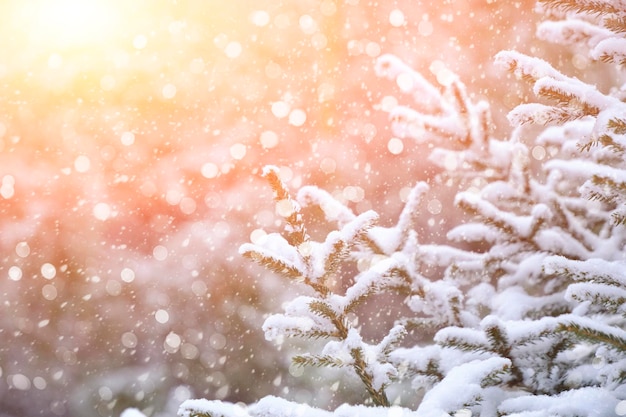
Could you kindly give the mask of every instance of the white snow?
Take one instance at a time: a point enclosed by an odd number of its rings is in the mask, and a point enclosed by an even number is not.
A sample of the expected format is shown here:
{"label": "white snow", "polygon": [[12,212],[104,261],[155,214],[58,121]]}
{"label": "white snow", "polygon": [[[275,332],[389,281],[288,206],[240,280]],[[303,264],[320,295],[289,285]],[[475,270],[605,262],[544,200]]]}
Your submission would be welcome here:
{"label": "white snow", "polygon": [[591,53],[591,57],[597,60],[603,60],[607,57],[611,57],[616,62],[621,62],[626,56],[626,40],[622,38],[615,37],[611,37],[601,41],[592,49]]}
{"label": "white snow", "polygon": [[541,96],[544,90],[554,91],[571,98],[577,106],[589,105],[600,110],[603,110],[620,102],[616,99],[603,94],[593,85],[587,84],[579,80],[571,78],[561,79],[557,79],[547,76],[538,79],[535,83],[533,90],[537,96]]}
{"label": "white snow", "polygon": [[527,103],[523,104],[520,104],[508,113],[507,118],[512,126],[520,126],[528,124],[534,124],[543,125],[557,121],[566,120],[570,117],[570,113],[563,109],[556,107],[539,103]]}
{"label": "white snow", "polygon": [[579,46],[583,44],[590,48],[595,47],[600,41],[614,35],[611,31],[584,20],[573,18],[565,20],[553,21],[544,21],[540,23],[536,32],[538,38],[557,44]]}
{"label": "white snow", "polygon": [[591,258],[584,261],[579,261],[566,258],[562,256],[553,256],[546,258],[544,264],[544,268],[547,273],[563,273],[567,270],[571,277],[578,280],[588,280],[603,281],[613,283],[617,286],[626,286],[626,262],[620,261],[609,261],[605,259],[597,258]]}
{"label": "white snow", "polygon": [[564,80],[568,78],[555,69],[546,61],[539,58],[525,55],[516,51],[506,50],[496,54],[495,59],[495,64],[506,70],[513,70],[514,74],[519,78],[523,78],[529,76],[535,79],[546,77],[550,77],[555,80]]}
{"label": "white snow", "polygon": [[551,396],[543,395],[529,395],[505,400],[499,407],[499,411],[511,417],[518,417],[551,416],[555,415],[564,416],[606,417],[615,415],[615,408],[619,400],[613,396],[610,392],[603,389],[591,387],[588,387],[575,390],[566,391],[558,395]]}
{"label": "white snow", "polygon": [[475,360],[458,366],[449,371],[445,378],[432,389],[426,393],[420,405],[417,410],[417,414],[421,417],[440,417],[464,408],[469,404],[473,404],[477,401],[498,403],[502,396],[499,389],[491,389],[482,386],[483,379],[493,373],[502,372],[512,364],[508,359],[497,357],[492,357],[484,360]]}
{"label": "white snow", "polygon": [[[284,314],[271,315],[262,326],[269,340],[312,334],[336,335],[336,326],[327,316],[310,311],[312,302],[323,302],[336,318],[344,318],[356,301],[397,283],[392,271],[404,271],[413,281],[404,284],[417,291],[404,301],[417,319],[440,326],[434,337],[435,345],[397,348],[393,345],[406,334],[406,328],[396,324],[379,343],[365,341],[359,327],[349,327],[346,338],[329,338],[320,353],[350,367],[359,351],[376,390],[384,388],[406,369],[417,374],[413,385],[429,388],[416,412],[393,407],[393,416],[414,415],[425,417],[470,413],[479,410],[484,417],[507,413],[519,417],[531,417],[560,413],[595,416],[615,410],[616,398],[609,392],[586,387],[553,396],[527,395],[523,388],[501,387],[497,380],[510,378],[511,359],[498,357],[490,330],[500,329],[528,388],[549,391],[566,379],[571,388],[583,385],[575,373],[587,369],[586,382],[601,378],[617,380],[607,369],[589,369],[588,357],[594,350],[576,346],[559,354],[557,362],[584,350],[571,372],[556,367],[532,368],[545,363],[544,353],[565,328],[582,327],[583,332],[610,334],[609,348],[596,348],[595,354],[614,365],[617,360],[610,344],[626,340],[626,331],[610,322],[580,316],[598,299],[626,298],[624,263],[593,258],[623,250],[623,241],[609,228],[590,230],[589,223],[610,217],[610,210],[581,199],[592,192],[613,196],[615,191],[591,184],[592,175],[626,185],[626,171],[617,158],[612,166],[605,163],[612,155],[600,146],[582,154],[578,148],[609,133],[617,144],[626,145],[626,135],[612,132],[608,122],[626,115],[626,106],[618,98],[602,93],[596,86],[562,74],[546,61],[513,51],[502,51],[495,60],[521,78],[530,78],[535,96],[553,101],[555,93],[564,98],[553,105],[528,103],[517,106],[507,117],[513,125],[563,123],[540,132],[534,144],[545,148],[540,158],[533,154],[520,127],[508,141],[489,139],[481,123],[489,116],[486,103],[472,104],[458,79],[446,86],[446,94],[393,55],[381,55],[376,62],[376,75],[394,80],[401,91],[417,100],[412,106],[395,105],[387,108],[395,136],[463,142],[470,136],[472,144],[460,151],[436,148],[429,158],[452,174],[481,177],[491,182],[479,192],[457,193],[455,202],[479,219],[456,226],[446,235],[451,241],[491,243],[490,249],[481,254],[444,245],[418,245],[414,224],[428,185],[419,182],[413,189],[395,227],[375,226],[379,216],[371,210],[359,215],[318,187],[302,187],[289,213],[301,206],[320,206],[327,221],[339,225],[321,242],[310,241],[296,249],[278,234],[269,234],[255,245],[242,245],[240,252],[270,258],[290,271],[299,271],[306,282],[319,283],[335,271],[334,258],[362,261],[344,294],[330,293],[316,297],[301,296],[286,304]],[[566,21],[542,23],[538,35],[563,44],[587,44],[595,58],[626,56],[626,41],[574,13]],[[392,411],[344,404],[332,413],[269,396],[245,409],[217,402],[184,403],[188,406],[212,411],[213,416],[378,416]],[[540,311],[551,308],[575,313],[531,319]],[[421,268],[444,271],[443,279],[430,280],[421,275]],[[529,180],[526,175],[533,167],[533,155],[546,171]],[[434,363],[443,378],[430,389],[429,383],[441,377],[425,373]],[[355,243],[365,232],[377,250]],[[493,261],[502,276],[492,277],[486,263]],[[579,282],[564,288],[565,274]],[[264,173],[279,172],[277,167],[267,167]],[[604,402],[592,410],[588,402]],[[549,254],[560,253],[583,262]],[[533,201],[524,205],[524,196]],[[623,314],[622,306],[613,309]]]}
{"label": "white snow", "polygon": [[[333,416],[333,413],[316,408],[313,408],[305,404],[291,402],[281,398],[273,396],[266,396],[259,401],[259,402],[248,407],[249,416],[258,417],[329,417]],[[239,415],[232,415],[232,417],[246,417]]]}
{"label": "white snow", "polygon": [[264,321],[263,328],[267,340],[279,340],[284,336],[292,337],[301,335],[313,331],[330,333],[336,329],[329,320],[312,312],[309,306],[311,302],[317,301],[317,298],[306,296],[299,296],[285,304],[285,314],[272,314]]}
{"label": "white snow", "polygon": [[[402,233],[405,238],[409,231],[414,228],[414,218],[419,214],[419,204],[421,203],[424,196],[429,190],[429,186],[424,182],[418,182],[411,190],[407,198],[407,200],[398,220],[397,227]],[[396,248],[400,245],[396,244]]]}
{"label": "white snow", "polygon": [[463,343],[469,346],[470,345],[474,347],[472,350],[479,352],[489,350],[489,344],[484,332],[476,329],[449,326],[442,329],[437,332],[434,338],[435,342],[444,346],[452,345],[453,346],[457,343]]}
{"label": "white snow", "polygon": [[217,400],[195,399],[191,399],[183,402],[180,406],[178,412],[178,417],[193,417],[201,414],[205,414],[214,417],[247,417],[251,416],[244,407],[237,404],[234,404]]}
{"label": "white snow", "polygon": [[342,204],[328,192],[317,187],[313,186],[304,186],[297,192],[297,200],[303,207],[316,205],[320,207],[324,213],[327,221],[336,221],[340,227],[353,220],[356,216],[349,208]]}
{"label": "white snow", "polygon": [[[522,288],[518,286],[505,289],[494,295],[492,302],[493,313],[504,320],[521,320],[525,318],[529,312],[541,309],[548,305],[563,303],[563,295],[560,293],[543,297],[531,296]],[[536,269],[540,269],[541,263],[535,262]],[[519,282],[523,283],[522,274],[520,274]]]}
{"label": "white snow", "polygon": [[146,417],[141,411],[135,408],[128,408],[121,413],[120,417]]}
{"label": "white snow", "polygon": [[444,101],[439,90],[430,83],[420,74],[403,62],[396,56],[389,54],[383,54],[376,60],[375,71],[378,77],[385,78],[397,82],[399,77],[401,78],[404,92],[412,94],[416,102],[423,106],[426,111],[431,112],[437,112],[442,110],[441,106]]}

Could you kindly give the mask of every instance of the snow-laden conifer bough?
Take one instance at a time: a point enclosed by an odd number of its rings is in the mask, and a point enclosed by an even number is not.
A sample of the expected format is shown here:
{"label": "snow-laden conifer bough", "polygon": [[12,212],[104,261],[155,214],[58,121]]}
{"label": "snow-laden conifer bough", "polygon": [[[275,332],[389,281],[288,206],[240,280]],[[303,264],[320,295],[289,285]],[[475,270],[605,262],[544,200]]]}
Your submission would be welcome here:
{"label": "snow-laden conifer bough", "polygon": [[[489,106],[483,102],[473,103],[460,79],[454,77],[443,88],[433,85],[393,55],[380,56],[376,66],[377,75],[393,80],[401,74],[414,80],[404,92],[414,103],[393,108],[389,115],[395,135],[436,144],[430,159],[444,168],[454,161],[455,170],[442,173],[459,186],[455,204],[470,217],[448,233],[449,244],[430,243],[416,231],[425,196],[432,192],[424,182],[415,185],[395,226],[379,227],[375,211],[357,214],[323,190],[305,186],[294,197],[280,179],[279,168],[267,167],[264,174],[274,191],[286,224],[284,233],[270,233],[264,240],[242,245],[240,253],[300,286],[303,294],[285,305],[284,313],[271,315],[262,327],[269,341],[287,336],[326,341],[322,349],[293,357],[298,365],[341,368],[357,377],[370,400],[360,405],[345,404],[334,410],[322,410],[269,395],[248,406],[201,399],[185,401],[180,407],[180,417],[351,416],[420,416],[598,417],[626,415],[626,116],[624,66],[626,62],[626,2],[601,0],[543,0],[537,9],[550,18],[537,28],[539,38],[567,46],[585,47],[590,61],[602,61],[608,65],[594,67],[615,81],[612,90],[600,91],[596,86],[566,75],[543,60],[514,51],[503,51],[496,56],[497,64],[531,85],[540,103],[521,104],[508,114],[514,132],[502,141],[489,135]],[[359,313],[358,307],[382,293],[398,294],[405,303],[404,313],[376,340],[367,340],[351,318]],[[335,229],[322,241],[314,241],[308,234],[301,207],[318,206]],[[339,293],[329,282],[346,271],[355,271],[346,290]],[[546,150],[539,170],[534,169],[530,157],[535,145]],[[544,130],[529,141],[523,125],[545,125]],[[406,386],[400,397],[391,399],[392,386]],[[422,399],[413,408],[403,405],[406,399]],[[349,263],[357,268],[340,268]]]}

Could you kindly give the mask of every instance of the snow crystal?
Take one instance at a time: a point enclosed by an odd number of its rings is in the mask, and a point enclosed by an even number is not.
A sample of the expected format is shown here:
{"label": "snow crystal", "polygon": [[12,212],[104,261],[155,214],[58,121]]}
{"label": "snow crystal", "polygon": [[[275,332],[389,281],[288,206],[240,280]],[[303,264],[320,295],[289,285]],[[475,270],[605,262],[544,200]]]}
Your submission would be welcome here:
{"label": "snow crystal", "polygon": [[273,174],[280,178],[280,171],[281,171],[279,167],[274,165],[265,165],[262,170],[262,175],[263,177],[267,177],[268,175]]}

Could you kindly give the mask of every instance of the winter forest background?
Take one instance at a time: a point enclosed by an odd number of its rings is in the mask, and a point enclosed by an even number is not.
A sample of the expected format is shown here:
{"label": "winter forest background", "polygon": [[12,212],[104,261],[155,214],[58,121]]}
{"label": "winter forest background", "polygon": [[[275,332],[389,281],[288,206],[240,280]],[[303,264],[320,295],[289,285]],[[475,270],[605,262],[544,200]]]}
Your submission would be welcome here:
{"label": "winter forest background", "polygon": [[[610,306],[610,337],[587,337],[587,345],[570,336],[520,342],[556,348],[531,353],[548,357],[559,374],[551,386],[513,364],[476,356],[492,367],[484,395],[456,410],[459,417],[469,417],[498,383],[544,395],[564,392],[572,377],[562,368],[560,355],[574,355],[581,372],[603,380],[609,396],[588,394],[586,403],[610,405],[617,415],[625,415],[623,318],[623,239],[603,223],[624,201],[610,196],[626,182],[615,172],[583,166],[612,182],[599,185],[592,218],[565,239],[551,228],[541,240],[524,232],[534,251],[509,247],[511,266],[465,255],[506,246],[496,232],[515,233],[520,222],[501,214],[522,207],[520,201],[490,212],[467,196],[467,205],[479,211],[463,210],[456,193],[517,175],[497,164],[506,160],[507,151],[475,157],[463,137],[424,139],[402,117],[416,116],[398,106],[424,111],[409,93],[416,82],[381,71],[407,65],[442,92],[457,77],[467,86],[467,98],[453,103],[490,103],[490,136],[509,144],[516,140],[528,151],[525,175],[543,185],[530,192],[519,213],[534,234],[553,218],[587,216],[575,198],[581,183],[550,178],[541,167],[544,160],[570,154],[580,125],[536,139],[544,127],[533,123],[514,134],[506,115],[520,104],[534,101],[532,77],[538,75],[519,64],[518,79],[493,62],[498,51],[514,50],[548,61],[562,73],[607,92],[624,81],[615,63],[594,62],[586,48],[594,43],[582,37],[567,48],[536,36],[537,24],[549,17],[564,18],[557,12],[536,13],[534,1],[294,1],[116,0],[112,1],[40,0],[31,2],[7,1],[0,3],[0,256],[0,415],[4,417],[41,416],[116,416],[131,406],[150,416],[173,416],[188,398],[222,400],[227,414],[229,403],[252,404],[269,395],[327,410],[372,401],[361,380],[338,366],[293,366],[292,357],[298,353],[304,362],[325,359],[307,356],[307,340],[265,340],[264,321],[304,292],[301,287],[240,255],[241,244],[261,241],[284,229],[286,215],[272,203],[275,191],[261,175],[269,164],[294,196],[303,185],[315,185],[357,215],[376,210],[378,227],[393,229],[419,196],[423,207],[411,222],[421,244],[444,245],[452,228],[479,216],[497,232],[476,226],[456,231],[458,253],[441,249],[439,253],[494,273],[487,282],[462,281],[474,303],[462,307],[488,316],[486,298],[512,301],[500,314],[502,321],[530,313],[518,304],[532,299],[540,317],[575,312],[574,295],[562,302],[568,283],[553,277],[575,264],[553,261],[549,282],[539,291],[498,298],[496,290],[526,288],[515,280],[538,279],[524,256],[540,267],[545,255],[568,255],[565,244],[554,250],[541,246],[545,239],[611,241],[611,245],[589,244],[568,258],[579,260],[598,257],[614,263],[589,268],[582,279],[606,270],[606,285],[622,282],[621,290],[605,292],[601,304]],[[454,324],[459,332],[438,333],[437,342],[477,353],[498,330],[514,338],[507,325],[489,319],[474,326],[488,335],[470,333],[469,318],[435,323],[434,328]],[[357,312],[370,320],[363,337],[379,340],[393,327],[399,296],[385,294]],[[332,230],[319,208],[305,208],[308,232],[318,241]],[[417,395],[409,382],[387,393],[403,407],[416,409],[424,392]],[[602,155],[594,159],[619,168],[624,134],[619,125],[603,144],[617,151],[618,157]],[[436,368],[434,361],[405,371],[426,379],[454,375],[453,369]],[[551,185],[567,200],[562,213],[539,198]],[[453,274],[434,252],[429,277]],[[441,145],[452,152],[438,162],[430,153]],[[574,27],[597,40],[607,33]],[[557,168],[577,179],[583,174],[564,165]],[[348,282],[328,283],[338,293],[352,285]],[[358,262],[337,276],[361,273]],[[429,301],[422,288],[410,287],[411,294]],[[349,238],[362,245],[366,227]],[[574,99],[555,95],[557,103],[569,105]],[[521,405],[511,401],[506,412],[512,415]],[[593,12],[580,21],[591,22],[601,14]],[[415,185],[422,180],[430,186],[427,193]],[[585,112],[602,101],[594,96]],[[530,271],[520,279],[511,269]],[[465,175],[460,180],[449,173],[457,170]],[[539,65],[550,77],[568,83]],[[388,357],[379,369],[395,364]],[[624,6],[614,14],[624,20]],[[598,372],[600,360],[611,363]],[[299,219],[286,223],[297,230]]]}

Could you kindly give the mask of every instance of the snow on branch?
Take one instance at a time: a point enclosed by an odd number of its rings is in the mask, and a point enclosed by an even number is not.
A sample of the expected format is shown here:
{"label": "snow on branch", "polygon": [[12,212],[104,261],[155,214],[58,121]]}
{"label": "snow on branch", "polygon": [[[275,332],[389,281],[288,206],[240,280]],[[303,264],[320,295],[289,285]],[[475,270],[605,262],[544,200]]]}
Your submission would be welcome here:
{"label": "snow on branch", "polygon": [[458,143],[468,147],[473,145],[479,149],[487,142],[490,128],[490,114],[488,104],[483,101],[476,103],[472,102],[465,86],[456,75],[452,74],[440,83],[444,86],[443,92],[395,56],[387,54],[378,58],[376,64],[376,74],[380,77],[391,79],[395,82],[403,93],[411,95],[414,101],[410,106],[398,105],[389,110],[389,116],[395,136],[409,137],[418,141],[442,139],[450,143]]}
{"label": "snow on branch", "polygon": [[437,332],[434,341],[444,347],[460,349],[464,351],[483,352],[490,352],[491,350],[486,334],[481,331],[474,329],[459,327],[447,327]]}
{"label": "snow on branch", "polygon": [[408,237],[409,231],[413,229],[415,221],[419,213],[418,207],[424,196],[429,190],[429,186],[424,182],[420,182],[412,188],[407,198],[407,201],[399,217],[398,222],[396,227],[401,231],[403,239],[401,240],[406,240]]}
{"label": "snow on branch", "polygon": [[304,186],[297,192],[297,200],[303,207],[318,206],[323,212],[327,221],[335,221],[341,226],[345,225],[356,217],[352,210],[347,207],[332,196],[330,193],[315,186]]}
{"label": "snow on branch", "polygon": [[386,78],[399,84],[405,93],[411,94],[422,107],[420,110],[430,113],[439,113],[445,109],[441,106],[445,103],[439,90],[429,82],[418,72],[414,70],[397,57],[390,54],[385,54],[376,59],[375,69],[376,75],[382,78]]}
{"label": "snow on branch", "polygon": [[484,224],[493,226],[504,236],[508,239],[512,238],[518,238],[527,239],[531,242],[543,223],[551,217],[551,210],[546,205],[540,204],[534,206],[531,215],[524,216],[520,216],[510,212],[499,209],[497,206],[475,194],[470,192],[458,193],[456,198],[455,203],[465,210],[480,217]]}
{"label": "snow on branch", "polygon": [[280,340],[284,337],[310,337],[314,338],[325,337],[337,337],[338,333],[337,328],[329,318],[316,313],[308,306],[312,303],[318,300],[316,298],[304,296],[299,296],[285,305],[285,314],[274,314],[269,316],[264,322],[263,327],[266,339],[271,341]]}
{"label": "snow on branch", "polygon": [[538,37],[543,40],[558,44],[572,46],[578,46],[585,43],[590,48],[595,47],[599,42],[612,36],[614,34],[609,30],[598,26],[585,20],[570,18],[571,19],[556,21],[545,21],[540,23],[536,32]]}
{"label": "snow on branch", "polygon": [[370,229],[367,234],[367,244],[371,250],[380,255],[391,256],[395,253],[401,251],[408,246],[413,246],[417,244],[417,234],[414,229],[416,220],[420,213],[419,207],[422,201],[423,197],[429,189],[428,185],[424,182],[420,182],[411,189],[404,207],[395,226],[389,227],[375,226]]}
{"label": "snow on branch", "polygon": [[328,234],[325,240],[322,244],[315,244],[311,243],[305,244],[306,248],[300,248],[300,251],[304,250],[309,256],[309,264],[307,276],[313,284],[324,284],[337,270],[341,262],[348,256],[350,249],[357,241],[365,238],[367,232],[375,223],[378,219],[378,214],[372,210],[370,210],[357,216],[351,221],[343,226],[340,231],[333,231]]}
{"label": "snow on branch", "polygon": [[610,392],[601,388],[591,387],[586,387],[577,389],[566,391],[558,395],[524,395],[514,398],[507,399],[498,407],[500,415],[511,417],[557,416],[570,416],[603,417],[616,415],[616,407],[620,399]]}
{"label": "snow on branch", "polygon": [[309,240],[309,238],[302,218],[300,206],[291,196],[286,186],[280,178],[279,172],[279,168],[275,166],[269,165],[264,167],[263,172],[263,177],[267,179],[274,192],[274,198],[277,205],[276,209],[279,214],[284,217],[287,222],[286,230],[288,234],[287,239],[291,245],[297,246]]}
{"label": "snow on branch", "polygon": [[[395,226],[377,226],[378,216],[373,210],[358,215],[325,191],[313,186],[301,188],[294,200],[279,176],[279,168],[268,165],[263,172],[275,193],[276,211],[287,222],[283,234],[272,233],[240,248],[240,253],[264,265],[267,269],[308,285],[313,290],[285,304],[283,313],[270,315],[262,325],[267,339],[280,342],[287,336],[323,340],[323,349],[294,356],[294,364],[340,368],[356,373],[375,407],[343,405],[331,413],[271,396],[247,407],[213,401],[189,400],[181,406],[180,417],[333,417],[394,415],[432,417],[462,415],[540,416],[595,415],[586,400],[602,401],[603,416],[614,410],[617,393],[612,387],[623,385],[626,347],[626,332],[623,328],[626,300],[626,281],[623,231],[609,223],[610,216],[623,212],[626,223],[626,110],[619,85],[605,95],[597,87],[561,73],[546,61],[514,51],[502,51],[495,60],[518,77],[531,81],[535,95],[549,104],[529,103],[518,106],[507,115],[513,125],[558,123],[563,126],[543,130],[531,145],[517,128],[508,142],[489,138],[489,107],[485,102],[473,103],[464,85],[453,75],[435,85],[393,55],[383,55],[376,61],[376,74],[391,80],[416,103],[387,108],[395,134],[420,140],[455,142],[447,149],[435,148],[429,159],[480,191],[457,192],[454,203],[473,218],[451,225],[447,237],[453,244],[423,244],[417,235],[416,220],[429,185],[420,182],[413,188]],[[622,62],[626,56],[626,41],[614,31],[626,32],[624,0],[543,0],[543,6],[564,20],[540,25],[538,35],[566,45],[586,44],[594,58]],[[387,389],[392,383],[408,378],[414,388],[427,389],[415,412],[390,406]],[[334,228],[322,241],[313,241],[307,233],[302,207],[319,207]],[[603,355],[616,371],[593,371],[582,381],[575,381],[575,374],[591,370],[593,355]],[[377,312],[377,295],[391,295],[404,304]],[[387,321],[375,321],[386,312],[399,315]],[[361,325],[372,326],[373,337],[362,331]],[[531,160],[540,147],[544,155]],[[375,314],[361,321],[363,312]],[[589,202],[584,196],[603,200]]]}
{"label": "snow on branch", "polygon": [[246,243],[242,244],[239,249],[240,255],[247,257],[266,267],[276,273],[285,275],[291,279],[299,281],[304,279],[306,275],[306,267],[301,257],[296,248],[291,245],[280,235],[276,233],[270,233],[262,238],[258,244]]}
{"label": "snow on branch", "polygon": [[622,65],[626,64],[626,39],[613,37],[601,41],[591,50],[591,57],[604,62],[610,62]]}
{"label": "snow on branch", "polygon": [[579,82],[573,82],[570,80],[556,80],[549,77],[544,77],[537,80],[534,85],[534,93],[540,97],[545,97],[557,102],[562,106],[566,106],[576,111],[581,111],[583,115],[590,115],[595,116],[603,109],[609,107],[614,104],[614,100],[600,93],[595,86],[593,86]]}
{"label": "snow on branch", "polygon": [[558,273],[565,274],[578,281],[592,281],[617,286],[626,287],[626,263],[622,261],[618,262],[597,258],[588,259],[584,261],[579,261],[566,258],[562,256],[551,256],[544,260],[543,267],[546,273],[553,274]]}
{"label": "snow on branch", "polygon": [[452,369],[434,388],[427,392],[417,410],[417,414],[421,417],[439,417],[452,414],[461,409],[467,409],[476,404],[501,400],[502,392],[498,389],[489,389],[490,385],[495,384],[502,376],[507,374],[511,365],[510,360],[498,357],[492,357],[484,360],[475,360],[458,366]]}
{"label": "snow on branch", "polygon": [[525,103],[517,106],[507,114],[507,118],[512,126],[522,126],[528,124],[546,125],[554,123],[559,124],[578,119],[584,116],[582,109],[577,109],[573,110],[537,103]]}
{"label": "snow on branch", "polygon": [[536,57],[531,57],[516,51],[507,50],[496,53],[495,60],[495,64],[512,73],[517,77],[521,79],[529,79],[533,81],[544,77],[548,77],[562,81],[568,78],[554,68],[546,61]]}
{"label": "snow on branch", "polygon": [[178,416],[181,417],[283,417],[332,417],[333,413],[301,404],[288,401],[284,399],[272,396],[266,396],[257,403],[245,407],[238,404],[233,404],[217,400],[193,399],[184,401],[179,408]]}
{"label": "snow on branch", "polygon": [[558,317],[559,325],[558,330],[575,334],[578,338],[589,341],[602,344],[613,349],[615,349],[623,354],[626,352],[626,331],[616,326],[612,326],[587,317],[569,314]]}
{"label": "snow on branch", "polygon": [[263,398],[256,403],[246,406],[228,403],[217,400],[193,399],[184,401],[179,408],[178,417],[185,417],[352,417],[356,416],[363,417],[380,417],[381,413],[385,415],[409,417],[418,417],[417,413],[409,409],[393,406],[384,408],[359,405],[343,404],[332,412],[300,403],[294,402],[270,395]]}
{"label": "snow on branch", "polygon": [[601,307],[604,312],[626,315],[626,290],[612,285],[591,282],[587,283],[577,283],[569,285],[565,295],[567,299],[583,302],[588,301]]}
{"label": "snow on branch", "polygon": [[528,80],[533,83],[533,91],[539,97],[544,97],[557,103],[554,105],[547,105],[539,103],[528,103],[519,105],[509,113],[508,118],[512,125],[519,126],[530,123],[542,124],[555,123],[563,123],[588,116],[597,116],[601,111],[618,106],[622,103],[618,99],[599,92],[595,86],[587,84],[575,78],[565,76],[544,61],[533,57],[529,57],[514,51],[499,52],[495,61],[517,76]]}
{"label": "snow on branch", "polygon": [[453,115],[444,116],[425,114],[406,106],[398,105],[390,111],[389,118],[392,124],[394,132],[397,136],[411,138],[421,142],[424,140],[426,133],[434,134],[438,137],[447,138],[463,138],[464,134],[464,127],[459,119]]}
{"label": "snow on branch", "polygon": [[567,160],[551,160],[546,163],[546,170],[553,170],[557,169],[566,174],[578,178],[585,179],[595,176],[609,179],[617,183],[626,183],[626,170],[581,159]]}

